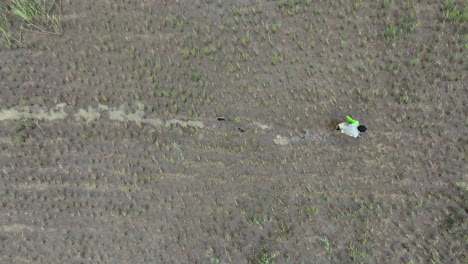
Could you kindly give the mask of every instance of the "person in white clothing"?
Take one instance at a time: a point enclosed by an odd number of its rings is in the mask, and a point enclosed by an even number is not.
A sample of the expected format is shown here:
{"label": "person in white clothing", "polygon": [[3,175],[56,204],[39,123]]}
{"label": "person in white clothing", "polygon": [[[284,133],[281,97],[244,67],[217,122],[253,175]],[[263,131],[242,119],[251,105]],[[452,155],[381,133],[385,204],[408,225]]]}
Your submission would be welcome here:
{"label": "person in white clothing", "polygon": [[366,126],[362,125],[359,124],[359,121],[355,120],[351,117],[347,115],[347,121],[339,124],[338,125],[336,129],[342,131],[340,132],[355,138],[357,138],[361,132],[366,132],[367,129]]}

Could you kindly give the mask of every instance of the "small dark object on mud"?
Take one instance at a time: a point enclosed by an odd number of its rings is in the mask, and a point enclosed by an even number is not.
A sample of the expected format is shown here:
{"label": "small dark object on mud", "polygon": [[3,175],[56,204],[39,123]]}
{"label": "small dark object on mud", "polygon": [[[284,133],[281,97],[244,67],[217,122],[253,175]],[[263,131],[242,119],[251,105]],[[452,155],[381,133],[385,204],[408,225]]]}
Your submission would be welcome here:
{"label": "small dark object on mud", "polygon": [[245,131],[245,130],[239,127],[237,128],[239,132],[244,133]]}
{"label": "small dark object on mud", "polygon": [[340,122],[341,124],[341,120],[339,120],[334,118],[332,119],[331,119],[328,125],[328,128],[331,130],[339,130],[338,125]]}
{"label": "small dark object on mud", "polygon": [[227,120],[223,117],[219,117],[218,116],[217,121],[224,121]]}

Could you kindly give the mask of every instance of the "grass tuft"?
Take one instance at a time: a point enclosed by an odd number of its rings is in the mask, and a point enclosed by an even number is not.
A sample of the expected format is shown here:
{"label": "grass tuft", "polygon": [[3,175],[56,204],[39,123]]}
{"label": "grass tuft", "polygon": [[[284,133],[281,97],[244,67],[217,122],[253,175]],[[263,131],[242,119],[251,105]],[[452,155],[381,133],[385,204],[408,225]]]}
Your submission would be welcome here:
{"label": "grass tuft", "polygon": [[[63,30],[61,24],[60,14],[61,6],[61,1],[51,0],[46,0],[42,1],[36,0],[11,0],[8,4],[0,5],[0,39],[9,46],[15,46],[24,47],[26,43],[23,38],[23,32],[26,30],[43,33],[59,35],[63,34]],[[54,10],[58,10],[58,14],[53,14]]]}
{"label": "grass tuft", "polygon": [[61,35],[63,31],[60,20],[60,11],[58,15],[52,14],[51,10],[57,5],[59,10],[61,6],[61,2],[57,2],[53,1],[51,2],[43,1],[45,2],[40,2],[36,0],[12,0],[8,7],[9,7],[9,12],[14,15],[21,19],[26,25],[25,29],[27,29],[43,33],[47,33]]}

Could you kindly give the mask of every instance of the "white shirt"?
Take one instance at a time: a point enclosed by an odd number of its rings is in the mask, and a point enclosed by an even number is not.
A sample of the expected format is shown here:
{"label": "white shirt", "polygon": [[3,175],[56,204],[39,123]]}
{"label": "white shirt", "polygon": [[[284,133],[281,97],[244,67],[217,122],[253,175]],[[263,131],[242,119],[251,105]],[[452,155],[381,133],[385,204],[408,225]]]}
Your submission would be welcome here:
{"label": "white shirt", "polygon": [[355,138],[356,138],[359,136],[360,132],[357,125],[349,123],[350,122],[344,122],[340,124],[339,123],[339,127],[341,131],[341,133],[344,133]]}

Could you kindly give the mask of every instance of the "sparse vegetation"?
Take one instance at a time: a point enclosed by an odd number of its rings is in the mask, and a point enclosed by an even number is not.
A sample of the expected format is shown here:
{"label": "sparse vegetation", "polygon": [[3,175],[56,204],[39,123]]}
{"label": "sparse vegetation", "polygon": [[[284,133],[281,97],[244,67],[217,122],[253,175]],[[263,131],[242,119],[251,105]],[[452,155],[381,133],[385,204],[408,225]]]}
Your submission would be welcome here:
{"label": "sparse vegetation", "polygon": [[[267,1],[62,1],[38,0],[9,0],[1,3],[0,39],[2,48],[0,54],[0,177],[3,188],[0,203],[7,220],[0,224],[0,237],[9,239],[2,246],[1,262],[56,263],[81,262],[114,263],[130,260],[134,263],[461,263],[466,259],[466,184],[462,174],[465,158],[463,131],[468,124],[465,117],[466,41],[466,5],[461,1],[321,1],[299,0]],[[370,128],[360,139],[346,138],[334,129],[348,113]],[[60,22],[63,18],[64,36],[56,43],[35,32],[55,31],[53,21]],[[23,8],[28,2],[38,4],[56,21]]]}

